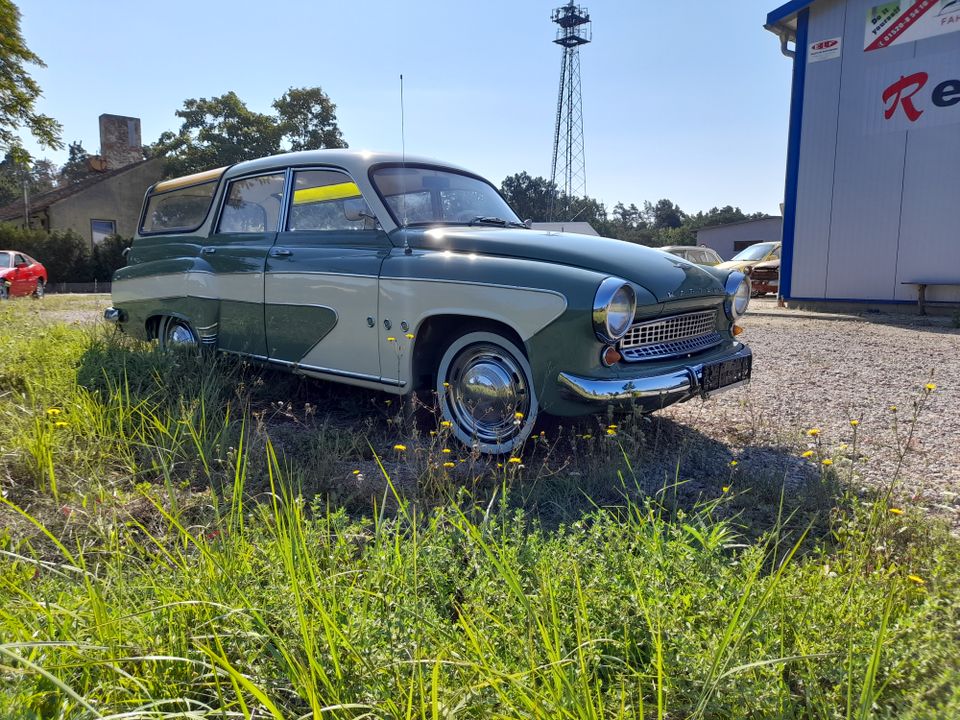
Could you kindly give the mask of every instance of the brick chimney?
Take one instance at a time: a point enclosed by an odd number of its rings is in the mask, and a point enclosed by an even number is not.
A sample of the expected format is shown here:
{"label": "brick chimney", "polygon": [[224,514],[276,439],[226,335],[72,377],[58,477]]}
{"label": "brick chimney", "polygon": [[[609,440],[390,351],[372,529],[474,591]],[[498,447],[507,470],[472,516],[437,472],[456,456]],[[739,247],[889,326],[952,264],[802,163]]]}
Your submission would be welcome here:
{"label": "brick chimney", "polygon": [[109,114],[102,114],[99,118],[100,138],[101,144],[100,153],[105,165],[105,170],[114,170],[139,161],[143,159],[141,140],[141,127],[139,118],[113,115]]}

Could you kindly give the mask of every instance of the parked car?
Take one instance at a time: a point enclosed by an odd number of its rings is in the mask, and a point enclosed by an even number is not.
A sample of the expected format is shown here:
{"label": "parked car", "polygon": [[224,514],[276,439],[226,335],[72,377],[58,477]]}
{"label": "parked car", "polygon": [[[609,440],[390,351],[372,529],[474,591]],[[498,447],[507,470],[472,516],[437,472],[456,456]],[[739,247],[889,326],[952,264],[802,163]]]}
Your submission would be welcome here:
{"label": "parked car", "polygon": [[723,262],[718,253],[709,247],[701,246],[684,246],[677,245],[673,246],[665,246],[660,249],[683,258],[691,262],[702,265],[715,266]]}
{"label": "parked car", "polygon": [[780,259],[781,247],[781,242],[761,242],[748,246],[742,250],[730,260],[721,263],[716,267],[723,270],[735,270],[747,273],[757,264]]}
{"label": "parked car", "polygon": [[777,294],[779,290],[779,276],[781,260],[778,258],[758,263],[751,268],[750,276],[753,297],[758,297],[768,293]]}
{"label": "parked car", "polygon": [[404,395],[419,390],[433,391],[443,418],[460,441],[492,455],[515,451],[530,434],[539,414],[580,415],[614,404],[637,405],[644,413],[741,384],[750,379],[752,352],[734,336],[749,301],[749,284],[742,272],[719,272],[650,248],[606,238],[533,230],[524,225],[490,182],[464,169],[425,159],[338,150],[320,150],[274,156],[155,184],[146,194],[139,227],[125,266],[113,275],[113,306],[104,315],[134,337],[158,340],[160,346],[207,346],[310,376]]}
{"label": "parked car", "polygon": [[46,268],[40,263],[24,253],[12,250],[0,251],[0,300],[4,300],[10,297],[31,295],[36,298],[43,297],[48,278]]}

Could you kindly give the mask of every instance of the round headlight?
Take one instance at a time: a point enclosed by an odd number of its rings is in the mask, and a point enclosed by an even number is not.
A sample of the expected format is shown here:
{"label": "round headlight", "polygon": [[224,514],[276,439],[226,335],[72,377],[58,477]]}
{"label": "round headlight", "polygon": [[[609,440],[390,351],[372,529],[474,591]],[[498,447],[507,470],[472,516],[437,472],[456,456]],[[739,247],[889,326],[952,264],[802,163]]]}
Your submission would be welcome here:
{"label": "round headlight", "polygon": [[736,271],[730,274],[726,282],[725,289],[727,296],[725,303],[725,310],[730,321],[734,322],[745,314],[750,301],[751,291],[750,279],[742,272]]}
{"label": "round headlight", "polygon": [[636,296],[634,290],[626,281],[616,278],[606,278],[599,287],[595,297],[593,314],[594,328],[599,338],[606,342],[613,343],[620,339],[627,331],[632,323],[636,308]]}

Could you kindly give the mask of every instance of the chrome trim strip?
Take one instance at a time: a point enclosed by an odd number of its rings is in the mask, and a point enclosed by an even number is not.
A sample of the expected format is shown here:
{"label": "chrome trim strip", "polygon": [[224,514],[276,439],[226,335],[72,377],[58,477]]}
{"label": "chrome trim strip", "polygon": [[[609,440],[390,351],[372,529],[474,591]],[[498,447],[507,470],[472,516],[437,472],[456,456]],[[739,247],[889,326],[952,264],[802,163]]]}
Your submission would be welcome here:
{"label": "chrome trim strip", "polygon": [[354,372],[308,365],[298,362],[286,361],[259,355],[229,350],[222,350],[222,352],[273,364],[281,365],[296,370],[300,370],[338,377],[343,377],[371,382],[397,387],[402,387],[406,386],[406,381]]}
{"label": "chrome trim strip", "polygon": [[[658,375],[630,378],[604,379],[585,378],[561,372],[558,376],[557,381],[561,389],[580,401],[601,402],[626,401],[647,398],[654,398],[666,395],[680,395],[680,400],[692,397],[700,392],[699,386],[705,364],[722,361],[752,357],[752,352],[748,346],[742,345],[735,352],[720,358],[716,358],[707,363],[700,363]],[[722,390],[731,389],[733,385],[702,394],[708,397]],[[733,384],[740,386],[741,382]]]}

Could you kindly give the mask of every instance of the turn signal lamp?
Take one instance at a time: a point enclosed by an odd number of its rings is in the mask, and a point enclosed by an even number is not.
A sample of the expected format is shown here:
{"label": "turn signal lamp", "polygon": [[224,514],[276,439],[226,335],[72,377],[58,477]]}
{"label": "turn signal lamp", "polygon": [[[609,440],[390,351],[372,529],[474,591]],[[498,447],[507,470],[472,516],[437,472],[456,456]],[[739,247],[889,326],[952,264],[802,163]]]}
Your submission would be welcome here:
{"label": "turn signal lamp", "polygon": [[741,334],[744,330],[745,329],[741,326],[734,324],[732,328],[732,332],[734,336],[737,336]]}
{"label": "turn signal lamp", "polygon": [[610,367],[619,362],[622,358],[619,352],[612,346],[606,346],[602,352],[601,357],[601,361],[605,366]]}

